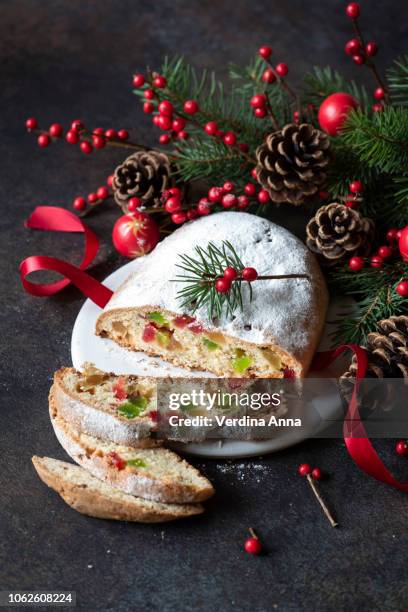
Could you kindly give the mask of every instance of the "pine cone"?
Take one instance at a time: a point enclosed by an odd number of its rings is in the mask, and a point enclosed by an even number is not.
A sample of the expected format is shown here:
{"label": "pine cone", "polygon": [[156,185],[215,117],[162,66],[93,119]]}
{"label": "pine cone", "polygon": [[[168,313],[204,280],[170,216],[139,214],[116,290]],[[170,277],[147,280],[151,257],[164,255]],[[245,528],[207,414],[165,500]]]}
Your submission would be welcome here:
{"label": "pine cone", "polygon": [[364,256],[369,253],[374,233],[374,224],[372,220],[364,217],[357,211],[338,203],[332,203],[319,208],[316,214],[309,222],[306,228],[307,235],[306,243],[310,250],[320,255],[321,262],[327,266],[343,263],[353,255],[360,255]]}
{"label": "pine cone", "polygon": [[157,207],[161,204],[160,199],[162,192],[171,186],[171,165],[168,157],[163,153],[155,151],[138,151],[130,156],[119,166],[115,170],[112,184],[115,200],[126,214],[128,211],[128,200],[133,197],[138,197],[143,204],[150,204]]}
{"label": "pine cone", "polygon": [[258,163],[256,170],[259,183],[267,190],[273,202],[279,203],[286,202],[296,205],[300,205],[315,195],[326,180],[326,169],[331,159],[330,150],[330,141],[328,135],[309,124],[304,123],[299,125],[295,124],[288,124],[281,130],[272,133],[267,136],[263,145],[259,146],[256,152]]}
{"label": "pine cone", "polygon": [[[367,343],[368,363],[367,378],[404,378],[408,379],[408,316],[402,315],[400,316],[392,316],[388,319],[381,320],[377,325],[379,331],[369,333]],[[347,372],[342,375],[342,380],[355,378],[357,370],[357,364],[354,356]]]}

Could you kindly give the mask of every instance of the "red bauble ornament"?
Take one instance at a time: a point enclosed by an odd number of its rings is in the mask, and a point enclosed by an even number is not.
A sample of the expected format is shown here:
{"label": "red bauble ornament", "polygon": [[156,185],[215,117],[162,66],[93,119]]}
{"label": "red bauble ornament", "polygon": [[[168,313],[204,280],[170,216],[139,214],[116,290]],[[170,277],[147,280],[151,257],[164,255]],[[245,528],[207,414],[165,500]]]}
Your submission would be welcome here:
{"label": "red bauble ornament", "polygon": [[311,474],[312,470],[311,466],[309,464],[305,463],[301,464],[300,464],[298,468],[298,473],[302,476],[306,476],[310,474]]}
{"label": "red bauble ornament", "polygon": [[133,213],[121,216],[116,222],[113,229],[112,237],[113,243],[117,251],[122,255],[129,258],[135,258],[147,254],[155,247],[159,240],[159,230],[155,221],[147,214],[137,211]]}
{"label": "red bauble ornament", "polygon": [[400,253],[402,257],[405,261],[408,261],[408,226],[407,226],[401,230],[400,231],[399,242],[398,244]]}
{"label": "red bauble ornament", "polygon": [[242,271],[241,275],[243,279],[244,280],[249,282],[254,281],[258,278],[258,274],[256,270],[251,267],[247,267],[242,270]]}
{"label": "red bauble ornament", "polygon": [[408,296],[408,281],[402,281],[397,285],[396,290],[396,291],[400,296],[404,297]]}
{"label": "red bauble ornament", "polygon": [[244,545],[245,551],[249,553],[249,554],[258,555],[261,553],[262,549],[261,542],[260,544],[259,538],[255,537],[251,537],[246,540]]}
{"label": "red bauble ornament", "polygon": [[348,4],[346,8],[346,12],[347,16],[353,19],[359,18],[360,14],[360,7],[359,3],[353,2],[349,4]]}
{"label": "red bauble ornament", "polygon": [[407,441],[403,440],[399,440],[396,444],[395,449],[396,453],[401,456],[407,456],[408,454],[408,446]]}
{"label": "red bauble ornament", "polygon": [[215,288],[218,293],[228,293],[231,287],[231,282],[229,279],[225,278],[218,278],[215,284]]}
{"label": "red bauble ornament", "polygon": [[318,114],[318,119],[321,129],[325,131],[332,136],[336,136],[345,122],[351,110],[356,108],[360,105],[355,98],[349,94],[340,92],[329,96],[324,100],[320,106]]}
{"label": "red bauble ornament", "polygon": [[260,47],[258,51],[260,56],[264,59],[266,59],[270,57],[272,53],[272,48],[269,46],[265,45],[261,47]]}
{"label": "red bauble ornament", "polygon": [[364,266],[364,258],[360,257],[355,256],[357,257],[352,257],[349,262],[349,266],[350,270],[355,271],[360,271]]}

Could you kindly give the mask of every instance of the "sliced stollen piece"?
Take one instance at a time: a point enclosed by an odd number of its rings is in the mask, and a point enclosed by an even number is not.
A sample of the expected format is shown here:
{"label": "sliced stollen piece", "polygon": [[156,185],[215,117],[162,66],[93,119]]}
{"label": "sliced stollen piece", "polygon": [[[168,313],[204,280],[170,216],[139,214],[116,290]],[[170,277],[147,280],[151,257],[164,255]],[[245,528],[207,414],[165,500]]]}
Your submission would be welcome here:
{"label": "sliced stollen piece", "polygon": [[[323,328],[328,301],[328,295],[324,279],[315,257],[302,242],[285,229],[263,218],[241,212],[225,212],[211,215],[184,225],[160,243],[151,253],[135,262],[134,271],[114,294],[97,320],[96,333],[129,349],[159,356],[179,366],[211,371],[219,376],[279,378],[292,369],[289,375],[303,376],[308,369]],[[226,239],[230,242],[244,265],[254,267],[260,275],[304,274],[309,278],[263,280],[253,283],[253,298],[251,302],[247,283],[242,284],[243,310],[237,309],[232,316],[223,315],[209,321],[206,306],[201,306],[195,311],[181,308],[177,294],[185,285],[181,282],[172,282],[182,271],[178,266],[182,254],[196,259],[195,246],[207,248],[209,242],[220,248]]]}
{"label": "sliced stollen piece", "polygon": [[146,523],[156,523],[175,520],[184,518],[202,513],[205,509],[199,504],[166,504],[148,500],[127,494],[99,480],[80,467],[66,462],[46,457],[33,456],[32,461],[39,476],[43,482],[58,493],[68,505],[78,512],[92,517]]}
{"label": "sliced stollen piece", "polygon": [[151,431],[155,424],[154,419],[157,412],[156,380],[127,375],[119,376],[101,371],[90,364],[84,364],[83,372],[78,371],[73,368],[62,368],[54,374],[54,383],[50,391],[50,399],[55,405],[60,416],[74,426],[78,431],[132,447],[145,448],[159,446],[161,442],[151,438]]}
{"label": "sliced stollen piece", "polygon": [[50,401],[50,417],[56,435],[63,448],[76,462],[96,477],[129,494],[164,503],[194,503],[203,501],[214,495],[213,485],[194,468],[171,451],[162,447],[151,449],[138,449],[105,441],[77,431],[68,423],[59,416],[54,404]]}

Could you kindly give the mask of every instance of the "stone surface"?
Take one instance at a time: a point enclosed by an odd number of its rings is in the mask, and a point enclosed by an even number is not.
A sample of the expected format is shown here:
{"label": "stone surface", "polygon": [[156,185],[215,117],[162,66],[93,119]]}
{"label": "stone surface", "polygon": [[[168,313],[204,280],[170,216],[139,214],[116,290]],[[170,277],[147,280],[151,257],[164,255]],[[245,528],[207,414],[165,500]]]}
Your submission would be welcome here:
{"label": "stone surface", "polygon": [[[83,299],[73,287],[48,300],[24,295],[18,277],[19,260],[31,254],[55,255],[79,263],[82,237],[26,231],[22,222],[36,204],[69,205],[74,197],[94,190],[123,158],[119,151],[102,151],[86,158],[75,148],[61,143],[42,151],[24,130],[24,118],[34,114],[44,126],[56,120],[66,123],[79,116],[97,126],[129,127],[141,142],[154,138],[147,118],[142,114],[131,92],[131,73],[147,64],[157,67],[164,54],[185,53],[200,67],[216,68],[224,75],[227,62],[243,60],[262,43],[272,43],[277,61],[288,61],[295,82],[312,63],[329,63],[344,70],[349,77],[366,78],[365,70],[348,63],[342,51],[345,41],[352,36],[350,25],[343,13],[344,3],[292,0],[192,3],[185,0],[84,2],[79,0],[17,0],[2,4],[0,27],[0,55],[2,59],[1,126],[1,192],[2,212],[0,249],[3,305],[1,312],[2,414],[1,432],[0,579],[1,589],[76,589],[79,609],[94,610],[245,610],[402,610],[407,603],[406,558],[406,497],[367,478],[353,465],[341,441],[312,441],[262,459],[235,462],[203,461],[197,463],[214,483],[217,493],[206,514],[190,521],[162,526],[140,526],[89,519],[74,512],[40,482],[29,461],[33,453],[65,458],[53,434],[47,412],[47,394],[53,370],[70,362],[70,333]],[[406,51],[407,20],[401,19],[401,2],[390,0],[370,8],[365,2],[363,22],[368,34],[385,46],[378,60],[381,69],[396,55]],[[337,530],[330,529],[306,484],[296,474],[297,464],[306,460],[333,475],[321,485],[341,524]],[[110,245],[109,231],[119,211],[112,205],[106,213],[94,216],[89,222],[102,238],[102,249],[91,272],[101,279],[123,262]],[[249,525],[259,530],[268,553],[260,558],[249,557],[242,549]],[[272,218],[293,228],[301,228],[301,212],[282,207]],[[389,443],[380,445],[391,467],[401,466]]]}

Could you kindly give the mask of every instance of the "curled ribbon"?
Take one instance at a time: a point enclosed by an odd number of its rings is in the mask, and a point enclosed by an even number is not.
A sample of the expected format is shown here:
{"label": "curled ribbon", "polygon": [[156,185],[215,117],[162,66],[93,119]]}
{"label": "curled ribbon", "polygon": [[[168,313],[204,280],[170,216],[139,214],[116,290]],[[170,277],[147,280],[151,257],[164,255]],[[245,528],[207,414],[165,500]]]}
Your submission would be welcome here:
{"label": "curled ribbon", "polygon": [[317,353],[312,364],[312,369],[318,370],[322,370],[332,363],[338,356],[349,349],[353,351],[356,357],[357,365],[356,381],[343,425],[343,437],[349,454],[359,468],[374,478],[397,489],[408,492],[408,482],[400,482],[392,475],[380,458],[367,435],[359,413],[357,396],[358,382],[365,376],[368,364],[367,357],[365,350],[355,344],[341,345],[333,351]]}
{"label": "curled ribbon", "polygon": [[[43,206],[36,208],[25,223],[25,227],[46,231],[79,232],[84,233],[85,239],[85,251],[82,261],[78,267],[56,258],[41,256],[31,256],[22,261],[20,265],[20,276],[24,289],[32,295],[44,297],[56,294],[72,282],[85,295],[102,308],[106,305],[112,295],[112,291],[84,271],[96,257],[99,249],[99,241],[95,233],[78,217],[69,211],[58,207]],[[26,278],[29,273],[46,270],[62,274],[65,278],[56,282],[43,284],[33,283]]]}

